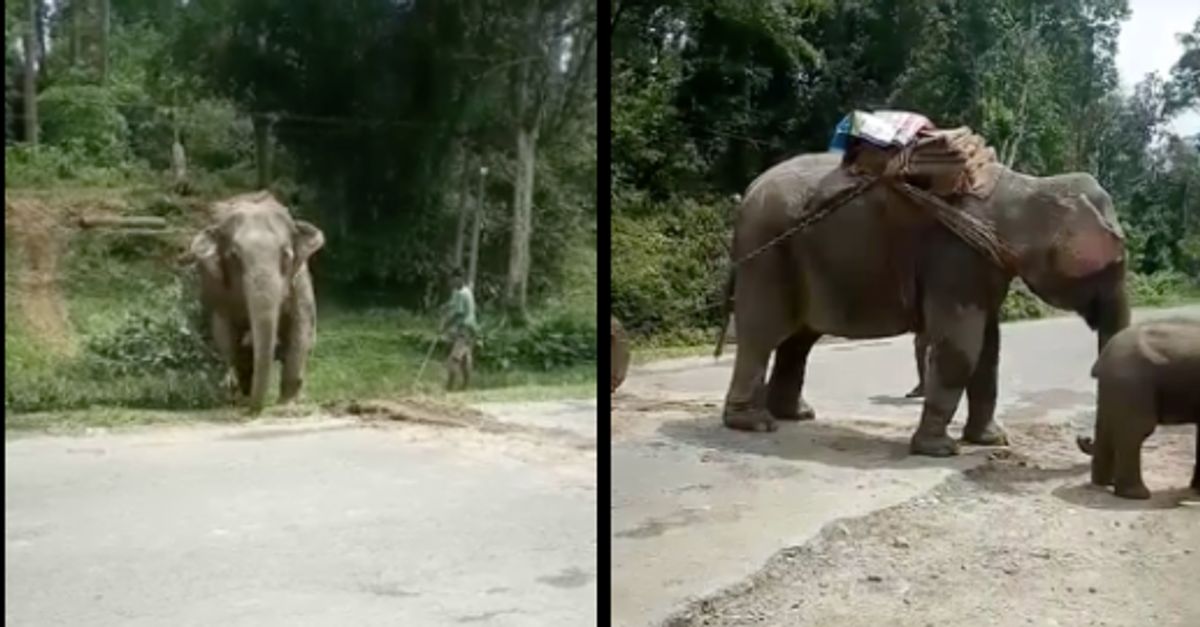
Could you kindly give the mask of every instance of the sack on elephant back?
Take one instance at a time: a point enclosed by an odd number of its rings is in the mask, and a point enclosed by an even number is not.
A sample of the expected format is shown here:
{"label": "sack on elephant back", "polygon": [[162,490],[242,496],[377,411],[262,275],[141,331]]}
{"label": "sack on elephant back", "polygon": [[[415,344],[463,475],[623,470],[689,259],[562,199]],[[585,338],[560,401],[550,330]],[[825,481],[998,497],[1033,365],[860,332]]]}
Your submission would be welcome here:
{"label": "sack on elephant back", "polygon": [[970,194],[979,197],[987,197],[993,189],[999,172],[994,150],[987,146],[985,140],[967,127],[937,129],[922,115],[905,112],[884,111],[873,114],[856,111],[846,117],[838,127],[831,148],[846,150],[842,165],[853,173],[898,179],[942,197]]}

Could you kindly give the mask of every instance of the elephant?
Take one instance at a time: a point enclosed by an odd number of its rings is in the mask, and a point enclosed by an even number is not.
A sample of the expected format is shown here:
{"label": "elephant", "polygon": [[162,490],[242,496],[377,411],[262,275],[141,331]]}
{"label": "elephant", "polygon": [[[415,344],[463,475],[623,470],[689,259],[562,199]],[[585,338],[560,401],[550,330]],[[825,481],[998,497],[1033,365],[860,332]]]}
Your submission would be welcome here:
{"label": "elephant", "polygon": [[[778,420],[810,420],[816,415],[802,395],[808,354],[820,337],[827,334],[856,339],[891,337],[914,331],[927,341],[925,394],[920,422],[909,443],[912,454],[939,456],[958,455],[959,443],[946,432],[966,390],[968,409],[962,440],[979,445],[1007,445],[1007,435],[995,418],[999,348],[999,310],[1014,276],[1020,276],[1037,296],[1054,307],[1077,312],[1096,333],[1100,347],[1129,323],[1124,236],[1109,195],[1090,174],[1076,172],[1042,178],[1021,174],[995,162],[984,166],[994,185],[984,198],[965,194],[954,201],[957,209],[990,226],[1012,254],[1011,268],[995,264],[944,225],[934,214],[889,185],[873,185],[801,231],[794,228],[800,215],[850,185],[840,152],[798,155],[767,170],[749,185],[736,212],[731,252],[734,263],[727,278],[722,320],[733,314],[738,349],[722,415],[726,427],[752,431],[774,431]],[[772,352],[776,358],[768,380],[765,372]]]}
{"label": "elephant", "polygon": [[1116,496],[1132,499],[1148,499],[1152,495],[1142,480],[1140,458],[1143,441],[1153,432],[1158,424],[1197,424],[1197,455],[1190,487],[1200,493],[1200,319],[1172,318],[1137,323],[1114,336],[1094,364],[1091,374],[1098,382],[1094,440],[1082,436],[1076,439],[1080,449],[1091,457],[1091,482],[1100,486],[1113,486]]}
{"label": "elephant", "polygon": [[286,207],[266,191],[238,195],[213,204],[213,222],[193,237],[185,259],[199,266],[201,304],[210,323],[212,336],[219,353],[231,371],[241,395],[248,398],[249,409],[256,412],[262,410],[274,360],[281,360],[280,403],[294,401],[302,388],[307,362],[316,342],[316,304],[307,260],[324,245],[324,234],[309,222],[293,219]]}
{"label": "elephant", "polygon": [[925,377],[926,367],[926,358],[928,350],[928,340],[923,333],[916,333],[914,336],[914,354],[918,376],[918,380],[913,389],[906,393],[905,398],[920,398],[924,396]]}

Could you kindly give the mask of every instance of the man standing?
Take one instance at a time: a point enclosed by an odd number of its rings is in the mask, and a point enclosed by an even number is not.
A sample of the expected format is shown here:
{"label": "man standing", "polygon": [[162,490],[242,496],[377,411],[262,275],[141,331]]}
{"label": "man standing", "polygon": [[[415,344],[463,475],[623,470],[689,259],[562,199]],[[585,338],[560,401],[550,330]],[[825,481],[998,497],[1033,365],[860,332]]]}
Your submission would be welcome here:
{"label": "man standing", "polygon": [[448,378],[446,386],[448,391],[454,389],[455,379],[461,379],[461,389],[465,389],[469,383],[472,366],[472,352],[474,339],[478,330],[473,293],[461,270],[455,269],[452,275],[452,286],[454,290],[447,306],[447,311],[442,322],[442,332],[446,334],[451,344],[451,348],[447,364]]}

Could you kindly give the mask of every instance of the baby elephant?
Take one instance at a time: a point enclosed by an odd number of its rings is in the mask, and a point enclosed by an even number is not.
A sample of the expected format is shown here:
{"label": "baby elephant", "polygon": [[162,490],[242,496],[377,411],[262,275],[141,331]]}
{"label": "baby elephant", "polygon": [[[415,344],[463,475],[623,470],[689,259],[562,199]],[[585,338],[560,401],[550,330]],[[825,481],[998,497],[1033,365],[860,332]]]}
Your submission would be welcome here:
{"label": "baby elephant", "polygon": [[1116,496],[1134,499],[1148,499],[1150,494],[1142,479],[1140,457],[1142,443],[1155,429],[1158,424],[1197,424],[1197,459],[1191,483],[1193,489],[1200,491],[1200,320],[1178,318],[1143,322],[1132,325],[1114,336],[1102,351],[1091,372],[1098,381],[1095,439],[1079,437],[1076,444],[1091,457],[1092,482],[1097,485],[1113,485]]}

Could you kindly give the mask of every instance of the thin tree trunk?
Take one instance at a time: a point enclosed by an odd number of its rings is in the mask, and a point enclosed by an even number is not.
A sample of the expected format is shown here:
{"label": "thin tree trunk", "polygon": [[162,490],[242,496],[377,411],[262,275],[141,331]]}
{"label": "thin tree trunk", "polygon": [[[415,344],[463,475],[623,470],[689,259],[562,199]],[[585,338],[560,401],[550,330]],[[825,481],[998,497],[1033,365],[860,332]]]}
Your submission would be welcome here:
{"label": "thin tree trunk", "polygon": [[181,139],[178,123],[176,120],[174,131],[174,135],[171,153],[171,161],[174,183],[177,189],[181,189],[186,184],[187,176],[187,171],[186,154]]}
{"label": "thin tree trunk", "polygon": [[110,0],[100,0],[100,12],[99,19],[100,23],[99,60],[100,80],[102,84],[107,82],[109,67],[109,48],[110,16]]}
{"label": "thin tree trunk", "polygon": [[69,51],[69,63],[72,68],[77,67],[79,59],[82,15],[84,0],[71,0],[69,7],[70,14]]}
{"label": "thin tree trunk", "polygon": [[476,207],[473,218],[472,226],[471,245],[469,254],[468,282],[474,290],[476,285],[479,251],[482,226],[484,214],[484,175],[481,169],[478,190],[476,197]]}
{"label": "thin tree trunk", "polygon": [[48,28],[45,0],[35,0],[36,28],[37,48],[38,52],[37,57],[39,61],[39,78],[45,82],[47,74],[45,64],[40,62],[47,58],[47,26]]}
{"label": "thin tree trunk", "polygon": [[456,268],[463,267],[466,233],[471,206],[470,197],[466,190],[470,174],[469,161],[461,141],[459,145],[460,169],[458,198],[459,206],[454,248],[451,265]]}
{"label": "thin tree trunk", "polygon": [[538,128],[536,124],[528,128],[521,124],[516,132],[517,148],[517,175],[514,187],[513,218],[508,278],[506,285],[506,298],[509,308],[523,317],[527,314],[527,285],[530,268],[530,243],[532,227],[532,202]]}
{"label": "thin tree trunk", "polygon": [[31,145],[38,146],[38,127],[36,83],[37,79],[37,58],[36,25],[38,0],[26,0],[26,5],[28,22],[25,29],[23,46],[25,55],[23,92],[25,127],[25,138]]}
{"label": "thin tree trunk", "polygon": [[252,117],[256,151],[257,183],[259,189],[267,189],[271,181],[272,173],[271,129],[272,123],[271,117],[266,115],[256,115]]}

